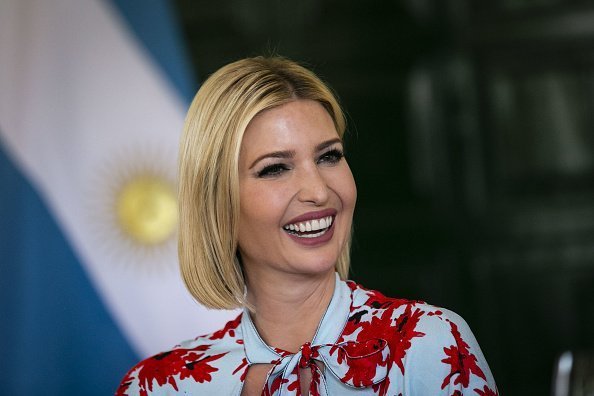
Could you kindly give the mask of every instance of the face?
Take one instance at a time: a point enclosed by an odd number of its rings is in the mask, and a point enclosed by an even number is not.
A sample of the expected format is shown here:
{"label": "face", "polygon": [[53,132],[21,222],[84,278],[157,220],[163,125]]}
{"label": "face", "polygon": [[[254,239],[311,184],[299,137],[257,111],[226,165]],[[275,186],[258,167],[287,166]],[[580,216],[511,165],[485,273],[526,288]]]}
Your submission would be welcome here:
{"label": "face", "polygon": [[343,146],[330,116],[320,103],[309,100],[298,100],[260,113],[251,121],[245,132],[241,147],[239,161],[240,196],[239,250],[246,271],[273,271],[297,274],[316,274],[332,271],[345,243],[349,237],[356,198],[356,188],[352,174],[343,154]]}

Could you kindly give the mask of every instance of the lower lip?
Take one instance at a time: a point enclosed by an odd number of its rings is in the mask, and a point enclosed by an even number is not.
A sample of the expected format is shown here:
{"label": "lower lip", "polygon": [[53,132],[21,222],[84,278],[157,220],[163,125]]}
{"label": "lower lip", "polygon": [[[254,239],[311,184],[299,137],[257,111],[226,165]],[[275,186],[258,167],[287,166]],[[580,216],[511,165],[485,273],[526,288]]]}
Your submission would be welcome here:
{"label": "lower lip", "polygon": [[332,224],[324,234],[317,237],[311,238],[304,238],[296,236],[296,235],[285,232],[285,234],[291,238],[294,241],[301,245],[310,247],[314,246],[318,246],[323,244],[327,242],[332,238],[334,232],[335,218]]}

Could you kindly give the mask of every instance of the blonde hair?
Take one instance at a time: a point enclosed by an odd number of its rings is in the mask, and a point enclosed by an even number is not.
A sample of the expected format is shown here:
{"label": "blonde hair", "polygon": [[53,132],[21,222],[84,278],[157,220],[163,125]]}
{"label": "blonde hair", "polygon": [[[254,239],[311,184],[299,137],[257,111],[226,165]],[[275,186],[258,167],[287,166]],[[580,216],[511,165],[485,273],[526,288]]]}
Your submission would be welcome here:
{"label": "blonde hair", "polygon": [[[244,294],[245,281],[237,255],[239,212],[240,208],[239,195],[238,160],[243,135],[250,121],[260,112],[299,99],[315,100],[325,108],[333,120],[339,137],[343,137],[345,130],[345,118],[337,100],[329,88],[312,72],[292,61],[279,57],[258,57],[239,60],[221,68],[205,81],[192,102],[187,114],[180,146],[179,169],[179,211],[180,216],[178,252],[182,276],[187,288],[196,300],[207,307],[219,309],[231,309],[246,305]],[[347,279],[350,260],[350,237],[345,244],[336,265],[336,269],[342,279]]]}

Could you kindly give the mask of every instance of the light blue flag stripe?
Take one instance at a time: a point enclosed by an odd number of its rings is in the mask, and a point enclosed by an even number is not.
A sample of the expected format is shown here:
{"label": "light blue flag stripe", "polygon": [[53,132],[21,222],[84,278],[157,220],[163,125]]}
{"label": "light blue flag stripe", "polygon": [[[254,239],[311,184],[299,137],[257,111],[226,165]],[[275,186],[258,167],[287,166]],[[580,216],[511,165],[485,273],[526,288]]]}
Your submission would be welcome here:
{"label": "light blue flag stripe", "polygon": [[185,101],[189,103],[196,91],[197,87],[191,71],[191,64],[183,46],[183,41],[182,31],[179,23],[175,23],[175,11],[170,1],[164,0],[154,0],[149,2],[138,0],[106,0],[115,6],[128,23],[129,27],[161,68]]}
{"label": "light blue flag stripe", "polygon": [[138,359],[105,309],[56,223],[37,193],[14,166],[0,145],[0,182],[3,187],[0,196],[2,219],[0,226],[0,249],[2,257],[0,271],[0,348],[2,359],[0,370],[0,395],[104,395],[113,393],[123,373]]}

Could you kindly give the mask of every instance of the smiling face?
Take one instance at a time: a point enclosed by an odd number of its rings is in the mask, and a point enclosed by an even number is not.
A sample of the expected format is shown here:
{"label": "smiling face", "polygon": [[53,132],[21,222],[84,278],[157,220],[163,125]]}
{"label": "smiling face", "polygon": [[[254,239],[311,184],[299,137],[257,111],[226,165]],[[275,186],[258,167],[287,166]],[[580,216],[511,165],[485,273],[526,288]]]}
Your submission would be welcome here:
{"label": "smiling face", "polygon": [[243,264],[249,276],[250,272],[271,271],[295,274],[318,274],[332,271],[349,236],[356,198],[356,188],[352,174],[343,154],[343,147],[331,117],[320,103],[309,100],[297,100],[262,112],[252,119],[245,132],[240,150],[239,165],[240,194],[239,249]]}

